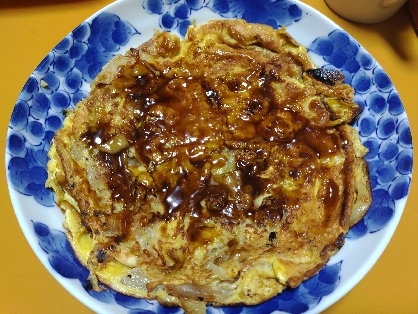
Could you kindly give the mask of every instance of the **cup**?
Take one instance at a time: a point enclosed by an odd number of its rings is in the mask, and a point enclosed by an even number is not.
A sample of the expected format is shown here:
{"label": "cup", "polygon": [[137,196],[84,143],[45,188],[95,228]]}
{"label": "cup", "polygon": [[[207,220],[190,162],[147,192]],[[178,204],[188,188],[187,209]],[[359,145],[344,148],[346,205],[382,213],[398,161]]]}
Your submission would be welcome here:
{"label": "cup", "polygon": [[356,22],[370,24],[382,22],[396,13],[407,0],[325,0],[328,6],[337,14],[346,19]]}

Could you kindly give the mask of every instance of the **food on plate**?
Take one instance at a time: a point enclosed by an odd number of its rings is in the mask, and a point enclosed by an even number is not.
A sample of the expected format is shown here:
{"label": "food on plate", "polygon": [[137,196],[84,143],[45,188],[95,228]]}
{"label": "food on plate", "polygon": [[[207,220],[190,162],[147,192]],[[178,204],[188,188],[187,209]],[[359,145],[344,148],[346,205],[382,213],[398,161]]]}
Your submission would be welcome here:
{"label": "food on plate", "polygon": [[49,155],[47,186],[55,190],[57,203],[65,215],[64,227],[77,258],[89,269],[92,288],[99,290],[107,285],[122,293],[140,298],[155,299],[166,306],[180,306],[190,313],[205,312],[205,305],[258,304],[316,274],[342,246],[349,227],[360,220],[372,202],[367,165],[363,158],[368,150],[361,144],[357,131],[349,124],[362,110],[353,100],[353,89],[344,83],[341,72],[316,67],[303,46],[299,44],[283,29],[277,30],[265,25],[247,23],[242,20],[220,20],[189,28],[184,40],[166,32],[158,32],[148,41],[111,60],[91,84],[90,94],[71,111],[67,112],[63,127],[55,134]]}

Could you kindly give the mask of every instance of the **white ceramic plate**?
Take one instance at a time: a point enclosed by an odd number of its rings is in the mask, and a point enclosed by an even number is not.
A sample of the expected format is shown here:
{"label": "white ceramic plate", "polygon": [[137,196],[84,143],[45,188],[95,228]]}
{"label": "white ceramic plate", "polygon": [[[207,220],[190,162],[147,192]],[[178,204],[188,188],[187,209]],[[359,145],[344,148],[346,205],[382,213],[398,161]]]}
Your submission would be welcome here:
{"label": "white ceramic plate", "polygon": [[370,269],[384,250],[393,234],[401,216],[409,190],[412,170],[412,140],[407,117],[397,91],[381,66],[351,37],[339,27],[315,10],[298,1],[192,0],[121,0],[110,5],[88,19],[67,36],[44,58],[25,84],[13,110],[7,135],[6,162],[8,184],[11,198],[18,221],[33,250],[52,275],[74,296],[97,313],[182,313],[180,308],[171,309],[162,307],[157,303],[124,296],[111,290],[98,293],[88,289],[87,280],[88,271],[79,264],[65,238],[61,224],[63,217],[54,203],[53,194],[45,189],[47,153],[51,139],[56,130],[61,127],[63,119],[62,110],[71,108],[89,92],[89,84],[102,67],[113,56],[149,39],[157,28],[184,35],[189,24],[194,21],[200,24],[212,19],[231,18],[243,18],[249,21],[269,24],[275,27],[286,26],[293,37],[307,47],[312,58],[320,66],[339,69],[356,91],[355,99],[365,110],[354,123],[370,153],[366,157],[370,168],[374,202],[367,216],[349,232],[345,246],[333,257],[322,271],[296,289],[286,291],[273,299],[255,307],[241,307],[209,308],[207,313],[269,313],[274,311],[291,312],[320,312],[338,300],[354,286]]}

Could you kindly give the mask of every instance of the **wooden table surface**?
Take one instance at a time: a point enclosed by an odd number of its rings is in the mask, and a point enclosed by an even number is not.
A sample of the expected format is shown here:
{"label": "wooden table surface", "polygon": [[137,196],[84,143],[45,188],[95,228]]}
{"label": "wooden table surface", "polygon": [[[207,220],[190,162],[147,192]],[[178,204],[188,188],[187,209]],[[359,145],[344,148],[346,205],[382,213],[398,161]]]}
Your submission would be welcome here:
{"label": "wooden table surface", "polygon": [[[108,0],[2,0],[0,4],[0,33],[1,47],[0,51],[1,141],[5,148],[7,127],[16,100],[26,80],[38,64],[59,41],[89,16],[112,1]],[[391,242],[374,267],[354,289],[326,311],[326,313],[418,313],[418,235],[418,193],[415,179],[417,175],[415,166],[410,194],[403,216]],[[0,195],[3,202],[0,219],[0,313],[91,313],[91,311],[62,288],[41,264],[29,246],[20,229],[12,208],[7,189],[5,167],[0,169],[2,177]],[[382,66],[393,82],[399,93],[406,109],[410,123],[413,140],[418,137],[418,37],[413,29],[409,13],[405,7],[389,20],[375,25],[363,25],[350,22],[340,18],[331,11],[322,0],[306,0],[305,2],[335,21],[371,53]]]}

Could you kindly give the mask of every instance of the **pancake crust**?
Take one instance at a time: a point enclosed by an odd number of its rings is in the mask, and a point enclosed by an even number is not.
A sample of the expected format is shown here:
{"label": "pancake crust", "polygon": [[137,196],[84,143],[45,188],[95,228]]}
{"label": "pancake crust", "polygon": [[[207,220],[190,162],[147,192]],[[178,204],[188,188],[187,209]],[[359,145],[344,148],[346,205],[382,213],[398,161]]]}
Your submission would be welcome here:
{"label": "pancake crust", "polygon": [[349,227],[360,219],[370,206],[371,196],[367,166],[363,158],[367,151],[360,142],[356,131],[348,124],[362,110],[353,101],[353,89],[344,83],[340,72],[317,69],[304,48],[292,39],[285,29],[275,30],[266,25],[249,24],[241,20],[223,20],[190,27],[184,40],[165,32],[157,32],[149,41],[111,60],[93,82],[89,96],[67,114],[63,128],[56,133],[49,155],[47,186],[55,190],[57,203],[64,213],[67,236],[78,258],[90,271],[90,280],[94,289],[101,290],[103,283],[122,293],[137,297],[157,300],[164,305],[181,306],[189,313],[205,312],[205,305],[257,304],[274,296],[287,287],[297,287],[301,282],[317,273],[342,246]]}

